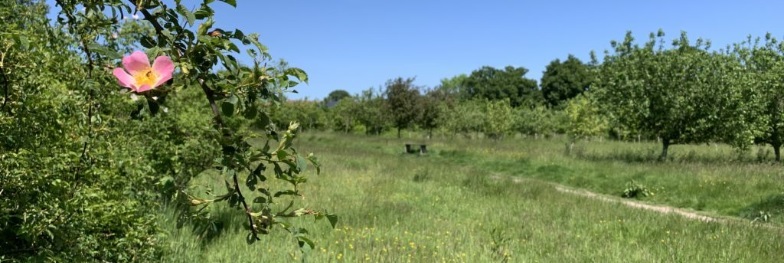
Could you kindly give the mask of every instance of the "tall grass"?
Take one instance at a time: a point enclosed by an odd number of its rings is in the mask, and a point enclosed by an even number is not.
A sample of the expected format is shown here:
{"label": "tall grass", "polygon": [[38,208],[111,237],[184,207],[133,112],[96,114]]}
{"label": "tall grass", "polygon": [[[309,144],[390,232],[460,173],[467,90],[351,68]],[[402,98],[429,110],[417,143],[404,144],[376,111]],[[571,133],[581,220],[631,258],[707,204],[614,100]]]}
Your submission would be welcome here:
{"label": "tall grass", "polygon": [[[565,155],[563,140],[510,139],[503,141],[448,139],[427,141],[330,134],[304,134],[300,141],[302,150],[316,152],[324,163],[322,175],[311,177],[303,192],[310,194],[302,200],[309,207],[327,209],[340,215],[338,227],[332,230],[326,222],[297,221],[309,229],[318,247],[307,253],[301,253],[291,238],[281,231],[275,231],[258,243],[247,246],[240,227],[243,218],[218,208],[213,211],[226,228],[221,235],[208,239],[198,238],[188,226],[178,229],[171,211],[161,211],[161,220],[169,230],[170,254],[166,262],[288,262],[304,260],[310,262],[650,262],[783,262],[781,230],[750,223],[707,223],[558,192],[547,180],[618,196],[630,179],[650,187],[657,194],[644,201],[687,207],[699,206],[708,213],[738,215],[779,192],[781,176],[778,165],[738,160],[724,147],[690,146],[673,148],[677,154],[694,150],[695,160],[681,161],[679,155],[664,163],[649,161],[644,153],[657,145],[608,142],[580,143],[581,154]],[[425,156],[402,154],[405,142],[427,143],[431,153]],[[219,188],[223,182],[207,174],[195,183]],[[780,221],[771,212],[774,227]],[[529,180],[513,180],[517,177],[533,178]]]}

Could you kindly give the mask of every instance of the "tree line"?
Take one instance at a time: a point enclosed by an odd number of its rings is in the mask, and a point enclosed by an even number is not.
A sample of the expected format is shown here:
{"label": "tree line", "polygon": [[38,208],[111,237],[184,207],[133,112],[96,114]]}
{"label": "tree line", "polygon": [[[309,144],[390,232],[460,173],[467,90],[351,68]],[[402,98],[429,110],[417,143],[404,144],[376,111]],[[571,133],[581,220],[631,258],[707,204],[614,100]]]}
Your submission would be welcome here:
{"label": "tree line", "polygon": [[700,38],[692,42],[685,31],[669,41],[662,30],[650,34],[646,41],[638,42],[628,31],[622,41],[610,41],[610,47],[601,57],[592,51],[590,61],[584,62],[570,54],[565,60],[555,59],[548,64],[540,81],[525,77],[529,69],[510,66],[499,68],[483,66],[469,73],[442,79],[440,84],[432,88],[415,85],[415,78],[398,77],[389,80],[380,88],[370,88],[353,95],[342,89],[334,90],[325,99],[317,101],[289,101],[271,114],[274,121],[282,125],[293,119],[300,121],[306,129],[378,134],[393,130],[400,138],[400,131],[406,129],[426,132],[431,137],[435,131],[444,134],[500,138],[516,133],[535,136],[557,134],[567,134],[573,139],[596,136],[620,140],[644,139],[660,141],[662,147],[660,159],[666,159],[670,145],[689,143],[726,143],[744,151],[754,144],[769,144],[779,162],[781,158],[780,150],[784,134],[782,71],[784,67],[784,45],[770,34],[760,38],[751,38],[713,50],[710,41]]}

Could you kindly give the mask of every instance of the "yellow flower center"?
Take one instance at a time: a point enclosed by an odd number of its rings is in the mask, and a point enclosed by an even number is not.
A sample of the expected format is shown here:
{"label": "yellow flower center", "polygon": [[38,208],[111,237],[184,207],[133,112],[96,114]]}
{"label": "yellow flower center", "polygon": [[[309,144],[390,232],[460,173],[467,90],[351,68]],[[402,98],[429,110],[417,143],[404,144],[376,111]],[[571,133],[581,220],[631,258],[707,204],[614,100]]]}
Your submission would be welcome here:
{"label": "yellow flower center", "polygon": [[133,76],[134,79],[138,87],[141,87],[145,85],[150,85],[148,86],[153,87],[156,83],[158,79],[158,77],[152,70],[152,68],[148,68],[144,70],[139,72]]}

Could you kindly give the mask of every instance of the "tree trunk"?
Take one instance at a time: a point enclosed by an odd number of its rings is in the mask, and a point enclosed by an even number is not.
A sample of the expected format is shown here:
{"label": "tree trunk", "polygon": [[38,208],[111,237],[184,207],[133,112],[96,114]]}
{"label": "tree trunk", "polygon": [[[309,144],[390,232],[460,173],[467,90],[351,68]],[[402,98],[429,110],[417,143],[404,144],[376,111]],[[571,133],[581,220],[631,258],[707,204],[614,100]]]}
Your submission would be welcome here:
{"label": "tree trunk", "polygon": [[771,134],[771,138],[770,143],[774,150],[775,158],[775,162],[780,162],[780,148],[782,144],[781,138],[779,136],[779,131],[776,126],[775,124],[773,128],[773,133]]}
{"label": "tree trunk", "polygon": [[661,154],[658,159],[659,161],[663,161],[666,160],[667,156],[668,148],[670,145],[670,139],[668,138],[663,138],[661,139],[662,145],[662,150]]}
{"label": "tree trunk", "polygon": [[397,127],[397,138],[400,139],[401,137],[401,128],[399,127]]}

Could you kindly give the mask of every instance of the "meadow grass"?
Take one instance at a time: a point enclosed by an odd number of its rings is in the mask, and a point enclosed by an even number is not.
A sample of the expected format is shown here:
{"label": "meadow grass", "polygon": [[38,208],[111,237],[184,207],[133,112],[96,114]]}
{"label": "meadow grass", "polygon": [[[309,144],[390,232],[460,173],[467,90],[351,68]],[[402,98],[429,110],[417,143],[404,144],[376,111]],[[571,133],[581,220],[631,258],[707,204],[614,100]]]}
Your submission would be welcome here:
{"label": "meadow grass", "polygon": [[[177,228],[171,209],[161,211],[161,219],[167,230],[171,254],[165,258],[166,262],[288,262],[304,260],[310,262],[784,262],[777,209],[780,205],[774,201],[780,193],[781,166],[755,162],[753,157],[739,157],[728,148],[721,146],[674,146],[672,160],[655,163],[656,145],[648,143],[581,142],[567,156],[564,140],[510,139],[499,141],[452,138],[429,140],[317,133],[302,135],[299,141],[301,152],[316,152],[323,164],[322,175],[312,175],[302,191],[307,194],[301,201],[305,206],[329,210],[341,216],[337,228],[333,230],[326,221],[299,219],[292,221],[309,229],[318,247],[307,253],[301,253],[290,236],[279,229],[252,245],[246,244],[241,214],[218,205],[212,209],[215,220],[226,227],[219,236],[209,239],[199,238],[189,227]],[[656,193],[643,201],[701,210],[708,214],[742,216],[749,211],[764,209],[772,216],[766,224],[705,222],[633,208],[556,191],[550,181],[612,195],[619,196],[631,179]],[[403,154],[403,143],[428,143],[430,154],[423,156]],[[221,189],[223,180],[206,174],[193,183]]]}

